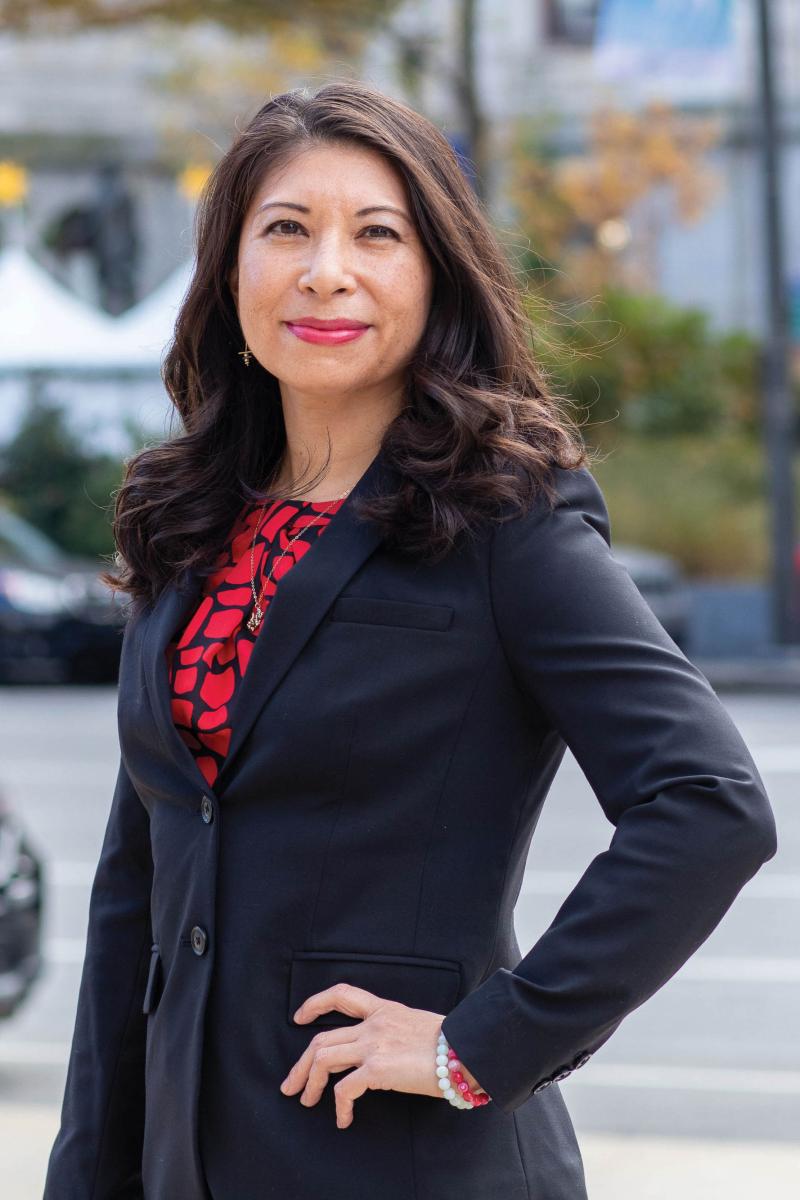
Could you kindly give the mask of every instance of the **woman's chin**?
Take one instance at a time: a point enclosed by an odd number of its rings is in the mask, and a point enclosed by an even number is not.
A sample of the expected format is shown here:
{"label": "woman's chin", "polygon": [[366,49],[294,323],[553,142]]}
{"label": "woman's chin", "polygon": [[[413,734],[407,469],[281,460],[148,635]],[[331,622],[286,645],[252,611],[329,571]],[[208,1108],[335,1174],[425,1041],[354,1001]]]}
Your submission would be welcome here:
{"label": "woman's chin", "polygon": [[373,380],[368,377],[362,380],[352,371],[329,370],[293,374],[279,378],[282,387],[290,393],[336,398],[346,393],[378,385],[379,380]]}

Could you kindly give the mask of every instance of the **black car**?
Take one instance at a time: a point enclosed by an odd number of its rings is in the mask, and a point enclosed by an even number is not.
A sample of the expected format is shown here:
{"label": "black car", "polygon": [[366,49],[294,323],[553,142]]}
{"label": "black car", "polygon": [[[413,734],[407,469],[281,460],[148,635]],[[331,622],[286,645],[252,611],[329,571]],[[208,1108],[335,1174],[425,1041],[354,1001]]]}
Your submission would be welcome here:
{"label": "black car", "polygon": [[41,942],[44,879],[42,864],[20,825],[0,794],[0,1019],[11,1016],[27,996],[43,965]]}
{"label": "black car", "polygon": [[101,561],[66,554],[41,531],[0,503],[0,682],[116,682],[124,621],[124,595],[112,591],[100,581]]}

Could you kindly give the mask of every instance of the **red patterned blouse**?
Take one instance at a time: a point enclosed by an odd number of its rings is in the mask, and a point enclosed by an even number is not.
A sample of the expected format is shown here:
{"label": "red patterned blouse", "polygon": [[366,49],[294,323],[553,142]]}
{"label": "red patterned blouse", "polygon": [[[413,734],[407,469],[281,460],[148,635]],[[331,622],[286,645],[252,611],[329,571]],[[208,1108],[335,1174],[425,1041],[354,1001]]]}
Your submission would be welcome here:
{"label": "red patterned blouse", "polygon": [[[265,614],[279,580],[305,555],[344,502],[340,500],[275,500],[261,514],[261,502],[245,506],[235,522],[227,544],[204,583],[203,596],[183,631],[166,648],[171,695],[172,716],[181,737],[191,750],[204,777],[213,786],[228,749],[231,733],[229,710],[239,682],[243,677],[254,645],[264,621],[253,634],[246,626],[253,607],[250,553],[254,529],[260,516],[262,523],[256,539],[253,560],[256,593],[260,594],[268,572],[274,571],[259,603]],[[274,566],[292,538],[296,538],[278,566]],[[294,536],[307,524],[308,535]]]}

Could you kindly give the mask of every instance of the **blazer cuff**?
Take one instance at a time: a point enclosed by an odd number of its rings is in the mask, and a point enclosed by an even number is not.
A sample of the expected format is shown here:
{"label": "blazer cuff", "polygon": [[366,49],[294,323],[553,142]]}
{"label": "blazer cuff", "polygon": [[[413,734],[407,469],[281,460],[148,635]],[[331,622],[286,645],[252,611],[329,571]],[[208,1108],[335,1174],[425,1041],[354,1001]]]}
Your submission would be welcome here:
{"label": "blazer cuff", "polygon": [[[516,990],[525,987],[525,981],[506,968],[499,968],[446,1015],[442,1023],[442,1031],[459,1058],[499,1108],[508,1114],[553,1083],[559,1082],[588,1061],[593,1051],[586,1047],[579,1047],[567,1054],[554,1048],[552,1036],[543,1033],[538,1049],[531,1041],[530,1018],[524,1016]],[[520,1055],[520,1046],[531,1045],[531,1056]]]}

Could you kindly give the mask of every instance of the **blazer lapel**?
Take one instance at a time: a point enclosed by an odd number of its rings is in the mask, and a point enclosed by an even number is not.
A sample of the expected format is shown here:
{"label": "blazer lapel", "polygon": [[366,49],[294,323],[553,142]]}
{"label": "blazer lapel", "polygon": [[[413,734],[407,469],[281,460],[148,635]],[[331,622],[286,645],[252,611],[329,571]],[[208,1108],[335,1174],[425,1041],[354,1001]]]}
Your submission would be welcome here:
{"label": "blazer lapel", "polygon": [[144,617],[145,624],[142,640],[143,669],[152,712],[165,747],[171,754],[176,764],[191,781],[193,788],[214,793],[200,770],[190,749],[182,739],[172,717],[171,706],[171,692],[165,653],[167,644],[175,630],[182,627],[189,618],[200,596],[202,581],[193,571],[185,571],[178,582],[169,584],[161,591],[150,613]]}
{"label": "blazer lapel", "polygon": [[237,754],[262,709],[322,619],[338,593],[383,539],[375,524],[356,520],[351,503],[355,496],[383,492],[396,486],[397,476],[380,450],[322,533],[280,581],[267,608],[244,676],[239,685],[231,706],[231,739],[228,752],[213,788],[206,782],[188,746],[181,738],[172,718],[169,682],[165,651],[172,636],[189,618],[200,597],[202,580],[191,570],[161,592],[146,622],[143,641],[144,671],[151,704],[165,746],[196,789],[219,795]]}

